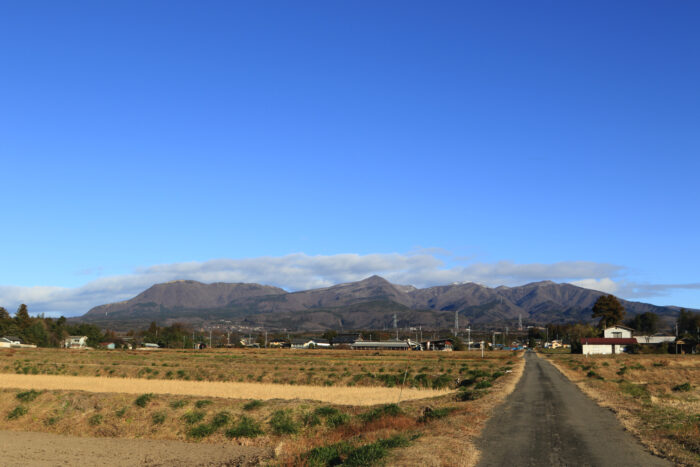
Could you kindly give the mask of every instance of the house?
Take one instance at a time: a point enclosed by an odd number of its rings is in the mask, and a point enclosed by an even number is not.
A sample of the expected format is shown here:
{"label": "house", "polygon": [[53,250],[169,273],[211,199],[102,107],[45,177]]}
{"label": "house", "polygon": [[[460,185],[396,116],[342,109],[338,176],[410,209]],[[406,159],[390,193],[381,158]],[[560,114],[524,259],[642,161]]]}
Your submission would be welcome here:
{"label": "house", "polygon": [[422,349],[430,351],[452,351],[454,346],[452,339],[439,339],[437,340],[430,341],[425,341],[420,343]]}
{"label": "house", "polygon": [[363,340],[361,334],[340,334],[332,338],[332,344],[335,348],[335,346],[350,346],[356,342]]}
{"label": "house", "polygon": [[254,348],[259,348],[260,344],[256,342],[256,339],[252,337],[244,337],[240,339],[240,342],[243,347]]}
{"label": "house", "polygon": [[631,338],[632,336],[633,329],[625,326],[619,325],[614,325],[616,326],[609,327],[604,330],[604,338]]}
{"label": "house", "polygon": [[627,346],[637,344],[637,340],[633,338],[630,337],[626,338],[581,338],[580,342],[582,346],[582,353],[585,355],[594,355],[615,354],[624,352],[627,350]]}
{"label": "house", "polygon": [[79,349],[87,349],[87,344],[88,336],[70,336],[64,340],[62,344],[62,348]]}
{"label": "house", "polygon": [[312,340],[308,338],[292,338],[290,342],[292,350],[293,349],[307,349],[312,342]]}
{"label": "house", "polygon": [[395,340],[387,341],[364,341],[360,340],[355,342],[350,345],[351,349],[356,350],[409,350],[410,346],[408,342],[404,341]]}
{"label": "house", "polygon": [[312,337],[311,342],[312,343],[314,348],[325,348],[330,349],[331,345],[329,340],[324,338],[313,338]]}
{"label": "house", "polygon": [[19,337],[13,336],[5,336],[1,338],[0,339],[0,347],[20,347],[23,343],[23,342]]}
{"label": "house", "polygon": [[643,336],[634,336],[638,344],[646,345],[663,344],[673,343],[676,341],[676,337],[657,333],[658,334]]}
{"label": "house", "polygon": [[288,348],[290,347],[290,343],[288,340],[284,339],[274,339],[269,342],[269,347],[272,348]]}

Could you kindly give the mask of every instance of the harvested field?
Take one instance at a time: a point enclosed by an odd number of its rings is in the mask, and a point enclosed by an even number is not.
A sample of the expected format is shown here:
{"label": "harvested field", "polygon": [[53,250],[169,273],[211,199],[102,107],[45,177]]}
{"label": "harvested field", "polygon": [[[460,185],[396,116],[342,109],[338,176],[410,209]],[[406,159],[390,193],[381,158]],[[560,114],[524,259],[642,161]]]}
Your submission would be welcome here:
{"label": "harvested field", "polygon": [[678,465],[700,465],[700,355],[635,355],[625,354],[588,357],[569,354],[545,354],[554,365],[600,405],[612,409],[626,428],[635,434],[651,451],[670,459]]}
{"label": "harvested field", "polygon": [[0,388],[8,388],[46,390],[59,390],[113,393],[141,394],[146,393],[239,399],[257,399],[312,400],[341,405],[353,405],[366,406],[399,402],[399,396],[403,400],[423,399],[445,395],[450,390],[418,389],[414,388],[356,387],[329,387],[252,383],[212,382],[208,381],[175,381],[151,379],[90,377],[80,376],[1,374],[0,379]]}
{"label": "harvested field", "polygon": [[[483,360],[478,352],[380,352],[263,350],[188,351],[172,350],[150,352],[104,351],[29,350],[0,352],[0,386],[17,388],[0,389],[0,416],[6,429],[103,438],[137,438],[251,447],[272,453],[275,465],[334,465],[343,460],[354,461],[371,454],[375,462],[404,463],[404,459],[395,456],[407,452],[425,465],[437,465],[436,450],[450,450],[439,458],[472,463],[477,453],[469,443],[478,434],[491,409],[516,382],[523,363],[518,354],[507,352],[487,352]],[[50,381],[53,389],[41,385]]]}

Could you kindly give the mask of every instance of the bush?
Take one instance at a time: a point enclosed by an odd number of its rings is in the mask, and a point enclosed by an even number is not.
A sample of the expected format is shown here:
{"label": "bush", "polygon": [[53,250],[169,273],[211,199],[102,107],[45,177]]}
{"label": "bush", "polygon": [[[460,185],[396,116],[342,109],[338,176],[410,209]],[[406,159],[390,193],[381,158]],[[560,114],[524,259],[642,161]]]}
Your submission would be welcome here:
{"label": "bush", "polygon": [[154,395],[151,393],[146,393],[138,397],[135,401],[135,405],[136,405],[142,408],[146,407],[151,400],[153,399]]}
{"label": "bush", "polygon": [[263,406],[263,402],[259,400],[251,400],[251,401],[243,405],[243,410],[250,411],[254,410]]}
{"label": "bush", "polygon": [[127,410],[127,408],[126,407],[122,407],[122,408],[115,411],[115,415],[119,418],[122,418],[125,414]]}
{"label": "bush", "polygon": [[20,405],[16,407],[11,411],[7,414],[7,420],[13,420],[18,418],[26,414],[28,411],[26,407]]}
{"label": "bush", "polygon": [[318,447],[311,450],[305,455],[308,465],[311,467],[332,466],[342,464],[342,455],[347,455],[348,452],[352,451],[352,446],[347,442],[341,442],[330,445]]}
{"label": "bush", "polygon": [[486,380],[481,380],[475,385],[475,389],[483,389],[488,388],[492,386],[491,382]]}
{"label": "bush", "polygon": [[187,432],[188,437],[199,439],[207,437],[214,433],[217,429],[212,424],[208,424],[204,423],[191,428]]}
{"label": "bush", "polygon": [[183,399],[184,400],[181,400],[171,401],[169,405],[172,409],[178,409],[184,407],[186,404],[187,406],[188,401]]}
{"label": "bush", "polygon": [[231,416],[229,412],[223,411],[218,413],[213,417],[211,424],[217,428],[219,428],[228,424],[231,418]]}
{"label": "bush", "polygon": [[298,429],[297,423],[293,420],[291,416],[287,411],[283,410],[276,410],[272,415],[270,419],[269,424],[272,429],[273,433],[278,435],[289,434],[293,434],[297,433]]}
{"label": "bush", "polygon": [[101,424],[103,420],[103,416],[100,414],[93,414],[88,420],[89,424],[92,426],[96,426]]}
{"label": "bush", "polygon": [[314,412],[309,412],[311,413],[306,413],[302,415],[302,423],[306,426],[312,427],[320,424],[320,419],[318,415]]}
{"label": "bush", "polygon": [[485,391],[473,390],[465,389],[461,389],[456,396],[457,401],[471,401],[476,400],[482,397],[485,393]]}
{"label": "bush", "polygon": [[195,407],[198,409],[200,409],[212,404],[212,401],[210,400],[197,400],[195,403]]}
{"label": "bush", "polygon": [[377,408],[373,409],[367,412],[360,414],[359,417],[365,423],[381,418],[385,416],[397,416],[403,413],[401,409],[397,404],[390,404]]}
{"label": "bush", "polygon": [[17,399],[23,402],[30,402],[36,399],[43,391],[36,391],[32,389],[32,390],[25,391],[23,392],[19,392],[16,396]]}
{"label": "bush", "polygon": [[166,413],[163,411],[159,411],[161,412],[157,412],[152,415],[152,423],[156,425],[163,424],[166,418]]}
{"label": "bush", "polygon": [[234,426],[228,430],[225,433],[228,438],[253,438],[264,434],[264,432],[258,423],[250,417],[242,416]]}
{"label": "bush", "polygon": [[343,425],[349,422],[350,418],[347,414],[342,413],[338,413],[328,416],[326,419],[326,425],[331,428],[335,428],[339,426]]}
{"label": "bush", "polygon": [[411,443],[409,439],[399,434],[387,439],[381,439],[373,443],[358,447],[350,452],[343,465],[348,466],[365,466],[372,465],[387,455],[389,449],[406,446]]}
{"label": "bush", "polygon": [[444,408],[430,409],[431,410],[426,409],[423,414],[418,420],[421,424],[432,420],[443,418],[447,416],[456,409],[452,407],[442,407]]}
{"label": "bush", "polygon": [[181,419],[186,423],[188,424],[192,424],[200,422],[204,418],[205,414],[204,412],[200,411],[191,411],[182,415]]}
{"label": "bush", "polygon": [[687,392],[691,391],[692,387],[690,383],[686,382],[687,383],[680,384],[673,387],[672,390],[678,392]]}

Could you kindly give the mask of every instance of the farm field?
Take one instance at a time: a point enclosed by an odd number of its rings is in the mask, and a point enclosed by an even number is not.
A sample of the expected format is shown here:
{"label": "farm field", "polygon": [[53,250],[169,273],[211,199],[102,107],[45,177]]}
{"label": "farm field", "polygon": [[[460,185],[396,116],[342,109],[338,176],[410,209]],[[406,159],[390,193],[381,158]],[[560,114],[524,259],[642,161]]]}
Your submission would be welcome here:
{"label": "farm field", "polygon": [[670,459],[678,465],[700,465],[700,355],[638,355],[624,354],[587,357],[580,355],[546,353],[546,357],[562,372],[600,405],[612,409],[626,428],[636,434],[649,449]]}
{"label": "farm field", "polygon": [[[5,429],[108,438],[168,440],[259,448],[260,452],[274,453],[273,463],[319,465],[359,465],[408,455],[426,465],[437,465],[453,456],[453,463],[468,465],[479,456],[469,442],[477,436],[492,407],[514,388],[523,366],[519,353],[487,352],[483,360],[477,352],[375,352],[267,349],[124,351],[79,351],[36,349],[0,351],[0,412]],[[218,393],[191,391],[190,387],[245,387],[247,392]],[[58,384],[49,388],[38,383],[47,379]],[[81,380],[89,386],[77,388],[70,383]],[[331,397],[342,393],[345,399]]]}

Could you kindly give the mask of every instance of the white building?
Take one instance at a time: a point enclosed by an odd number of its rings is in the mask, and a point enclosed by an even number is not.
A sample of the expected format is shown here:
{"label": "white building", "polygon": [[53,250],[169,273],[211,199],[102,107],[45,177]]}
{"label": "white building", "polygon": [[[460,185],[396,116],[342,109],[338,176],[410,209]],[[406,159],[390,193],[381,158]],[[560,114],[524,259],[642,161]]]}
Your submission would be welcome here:
{"label": "white building", "polygon": [[619,325],[614,325],[616,326],[609,327],[604,330],[604,338],[631,338],[633,329],[625,326]]}
{"label": "white building", "polygon": [[655,344],[672,343],[676,341],[676,337],[671,335],[672,336],[657,334],[653,335],[641,336],[636,336],[635,338],[639,344]]}
{"label": "white building", "polygon": [[62,345],[64,348],[77,349],[87,349],[87,344],[88,336],[70,336],[64,340]]}

